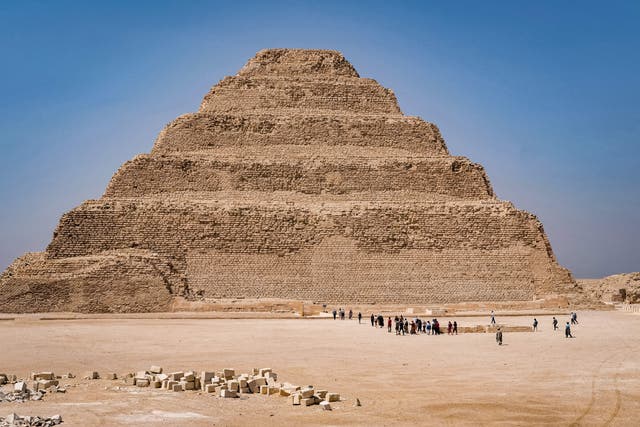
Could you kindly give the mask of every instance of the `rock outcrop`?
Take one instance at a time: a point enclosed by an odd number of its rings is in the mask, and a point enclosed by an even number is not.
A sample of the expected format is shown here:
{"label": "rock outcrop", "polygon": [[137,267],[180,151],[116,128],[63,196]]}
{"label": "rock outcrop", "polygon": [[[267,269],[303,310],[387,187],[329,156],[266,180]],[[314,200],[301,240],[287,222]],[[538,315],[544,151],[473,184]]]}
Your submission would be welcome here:
{"label": "rock outcrop", "polygon": [[150,154],[139,155],[119,168],[100,199],[87,201],[63,216],[45,253],[21,256],[0,278],[0,310],[11,312],[54,311],[98,311],[114,312],[167,310],[173,297],[193,292],[206,297],[286,298],[331,303],[445,303],[469,301],[521,301],[574,292],[577,286],[569,272],[558,265],[541,224],[536,217],[496,198],[482,166],[449,154],[437,126],[402,114],[393,92],[371,79],[362,78],[339,52],[322,50],[272,49],[261,51],[234,76],[224,78],[205,96],[198,112],[179,117],[161,131]]}

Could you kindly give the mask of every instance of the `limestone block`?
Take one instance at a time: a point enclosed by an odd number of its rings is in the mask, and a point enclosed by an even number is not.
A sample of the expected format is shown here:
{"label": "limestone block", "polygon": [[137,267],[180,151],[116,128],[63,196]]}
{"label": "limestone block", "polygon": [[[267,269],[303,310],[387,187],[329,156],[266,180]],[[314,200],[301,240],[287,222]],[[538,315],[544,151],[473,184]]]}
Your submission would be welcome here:
{"label": "limestone block", "polygon": [[178,383],[173,383],[171,387],[171,390],[175,392],[180,392],[184,391],[182,384]]}
{"label": "limestone block", "polygon": [[178,381],[184,376],[184,372],[174,372],[169,374],[170,379],[174,381]]}
{"label": "limestone block", "polygon": [[226,368],[224,369],[223,370],[223,377],[227,380],[233,379],[233,378],[235,375],[235,370],[231,368]]}
{"label": "limestone block", "polygon": [[52,372],[40,372],[38,373],[32,373],[32,379],[35,380],[41,380],[39,379],[47,380],[51,380],[55,379],[55,374]]}
{"label": "limestone block", "polygon": [[148,379],[136,378],[136,384],[134,384],[138,387],[148,387],[150,384],[150,380]]}
{"label": "limestone block", "polygon": [[180,383],[182,386],[184,390],[195,390],[195,382],[193,381],[187,381],[181,380]]}
{"label": "limestone block", "polygon": [[155,380],[162,382],[163,382],[169,378],[169,376],[165,374],[160,373],[160,374],[155,375]]}
{"label": "limestone block", "polygon": [[265,385],[259,386],[260,394],[268,395],[269,391],[269,386]]}
{"label": "limestone block", "polygon": [[314,393],[323,399],[326,397],[327,391],[328,390],[318,390]]}
{"label": "limestone block", "polygon": [[332,410],[330,403],[326,401],[322,401],[321,400],[320,405],[323,410]]}
{"label": "limestone block", "polygon": [[14,384],[14,391],[17,392],[25,392],[27,389],[27,384],[23,381],[19,381]]}
{"label": "limestone block", "polygon": [[116,380],[117,378],[117,374],[112,372],[110,372],[106,374],[105,379],[110,380]]}
{"label": "limestone block", "polygon": [[215,393],[215,388],[217,387],[213,384],[205,384],[204,389],[205,392],[208,393]]}
{"label": "limestone block", "polygon": [[188,372],[184,374],[184,376],[180,379],[184,381],[192,382],[195,380],[195,376],[194,373],[190,372]]}
{"label": "limestone block", "polygon": [[151,385],[152,388],[161,388],[162,384],[162,382],[157,380],[153,380],[155,381],[152,381],[150,385]]}
{"label": "limestone block", "polygon": [[279,387],[268,386],[268,395],[277,394],[279,393],[280,389]]}
{"label": "limestone block", "polygon": [[315,404],[315,399],[312,397],[308,398],[302,398],[301,401],[301,405],[306,406],[311,406]]}
{"label": "limestone block", "polygon": [[270,368],[261,368],[258,373],[260,377],[266,377],[266,374],[271,372],[273,370]]}
{"label": "limestone block", "polygon": [[337,393],[327,393],[325,396],[325,400],[329,402],[333,402],[340,401],[340,395]]}
{"label": "limestone block", "polygon": [[301,398],[300,394],[296,393],[297,394],[292,394],[289,398],[290,403],[293,405],[300,405],[301,403]]}
{"label": "limestone block", "polygon": [[150,373],[155,374],[160,374],[163,372],[163,368],[159,366],[155,365],[153,366],[151,366],[151,368],[149,370]]}
{"label": "limestone block", "polygon": [[215,372],[211,371],[202,371],[200,374],[200,380],[202,384],[209,384],[213,382],[211,381],[215,376],[216,378]]}
{"label": "limestone block", "polygon": [[302,398],[311,398],[315,393],[314,389],[306,388],[307,389],[302,389],[300,392]]}
{"label": "limestone block", "polygon": [[238,397],[237,393],[234,391],[226,389],[224,389],[220,391],[220,397],[225,398],[234,398]]}
{"label": "limestone block", "polygon": [[100,377],[99,373],[95,371],[90,371],[86,373],[84,377],[85,379],[94,380],[99,379]]}
{"label": "limestone block", "polygon": [[242,377],[237,380],[239,384],[240,388],[244,388],[248,387],[247,382],[248,382],[246,378]]}
{"label": "limestone block", "polygon": [[229,390],[233,391],[238,392],[240,387],[239,384],[239,382],[235,380],[232,380],[228,382],[228,386]]}
{"label": "limestone block", "polygon": [[251,393],[251,391],[249,387],[241,387],[240,389],[241,393],[245,394],[250,393]]}
{"label": "limestone block", "polygon": [[168,390],[172,390],[174,385],[178,384],[179,386],[179,382],[178,381],[168,380],[166,382],[166,389]]}

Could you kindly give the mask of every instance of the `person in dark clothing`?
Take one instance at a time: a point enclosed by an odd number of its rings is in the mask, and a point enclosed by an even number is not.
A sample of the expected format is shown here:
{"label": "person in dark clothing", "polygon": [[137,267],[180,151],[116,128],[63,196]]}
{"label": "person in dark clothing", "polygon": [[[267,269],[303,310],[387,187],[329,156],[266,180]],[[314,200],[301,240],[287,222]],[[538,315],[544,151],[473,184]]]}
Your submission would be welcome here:
{"label": "person in dark clothing", "polygon": [[453,332],[456,336],[458,333],[458,328],[457,321],[454,321],[453,324]]}
{"label": "person in dark clothing", "polygon": [[558,321],[554,316],[553,318],[553,325],[554,331],[558,329]]}
{"label": "person in dark clothing", "polygon": [[403,335],[409,332],[409,325],[408,320],[405,319],[403,330]]}
{"label": "person in dark clothing", "polygon": [[360,325],[362,318],[362,314],[360,311],[358,314],[358,319]]}
{"label": "person in dark clothing", "polygon": [[452,322],[450,321],[448,322],[447,331],[448,335],[451,335],[452,334],[453,326]]}
{"label": "person in dark clothing", "polygon": [[372,313],[370,318],[371,322],[371,326],[374,327],[375,325],[375,317],[373,313]]}
{"label": "person in dark clothing", "polygon": [[503,339],[503,335],[500,327],[498,327],[496,334],[496,342],[499,344],[497,345],[502,345]]}
{"label": "person in dark clothing", "polygon": [[336,320],[337,314],[337,312],[335,308],[332,313],[333,315],[333,319]]}
{"label": "person in dark clothing", "polygon": [[353,316],[353,312],[351,308],[349,311],[349,315],[347,316],[349,316],[349,320],[351,320]]}
{"label": "person in dark clothing", "polygon": [[388,332],[391,333],[392,331],[392,320],[390,316],[388,318]]}
{"label": "person in dark clothing", "polygon": [[537,319],[535,318],[534,317],[533,326],[533,331],[537,331],[538,323]]}

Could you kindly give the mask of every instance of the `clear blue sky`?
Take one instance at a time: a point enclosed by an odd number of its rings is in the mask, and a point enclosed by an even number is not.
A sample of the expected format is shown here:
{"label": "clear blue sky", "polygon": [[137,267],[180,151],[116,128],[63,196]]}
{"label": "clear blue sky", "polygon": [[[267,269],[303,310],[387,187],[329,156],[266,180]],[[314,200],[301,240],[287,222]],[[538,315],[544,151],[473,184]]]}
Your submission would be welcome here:
{"label": "clear blue sky", "polygon": [[289,2],[137,1],[18,1],[0,2],[0,270],[23,252],[44,250],[61,214],[89,198],[99,198],[116,168],[136,154],[149,151],[158,132],[177,115],[196,110],[204,94],[218,80],[237,71],[259,49],[271,47],[327,48],[341,50],[363,77],[371,77],[395,91],[404,114],[417,115],[440,126],[451,152],[484,165],[498,196],[541,218],[559,261],[578,277],[595,277],[640,269],[640,2],[537,1],[533,2],[437,2],[293,1]]}

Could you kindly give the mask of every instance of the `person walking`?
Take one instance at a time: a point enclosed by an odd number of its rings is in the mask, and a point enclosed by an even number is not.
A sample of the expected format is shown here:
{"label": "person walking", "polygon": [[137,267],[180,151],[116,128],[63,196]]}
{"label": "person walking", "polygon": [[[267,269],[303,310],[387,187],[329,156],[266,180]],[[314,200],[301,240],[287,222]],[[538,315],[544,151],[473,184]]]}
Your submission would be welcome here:
{"label": "person walking", "polygon": [[452,334],[453,326],[452,322],[450,321],[448,322],[447,331],[448,335],[451,335]]}
{"label": "person walking", "polygon": [[500,327],[497,328],[496,337],[496,342],[501,346],[503,342],[503,335]]}
{"label": "person walking", "polygon": [[403,335],[408,333],[409,331],[409,324],[407,319],[405,319],[403,331]]}
{"label": "person walking", "polygon": [[554,315],[553,320],[553,325],[554,331],[558,329],[558,321],[555,317]]}
{"label": "person walking", "polygon": [[373,328],[375,325],[375,317],[373,313],[372,313],[370,317],[371,325]]}
{"label": "person walking", "polygon": [[457,321],[454,320],[453,325],[453,332],[456,336],[458,333],[458,328]]}
{"label": "person walking", "polygon": [[358,319],[360,325],[362,318],[362,314],[360,311],[358,314]]}
{"label": "person walking", "polygon": [[431,325],[430,321],[427,321],[426,326],[426,334],[429,335],[431,334],[432,325]]}
{"label": "person walking", "polygon": [[391,333],[392,331],[392,320],[390,316],[388,318],[388,323],[387,321],[388,327],[388,332]]}
{"label": "person walking", "polygon": [[496,323],[494,311],[492,309],[491,314],[491,325],[495,325]]}
{"label": "person walking", "polygon": [[534,317],[533,326],[533,331],[537,331],[538,323],[537,319],[535,318]]}
{"label": "person walking", "polygon": [[353,312],[351,308],[349,311],[349,320],[352,320],[353,314]]}
{"label": "person walking", "polygon": [[333,309],[332,315],[333,313],[333,318],[335,321],[337,317],[337,313],[336,309]]}
{"label": "person walking", "polygon": [[573,338],[573,337],[571,333],[570,323],[568,322],[567,321],[565,328],[565,338]]}

